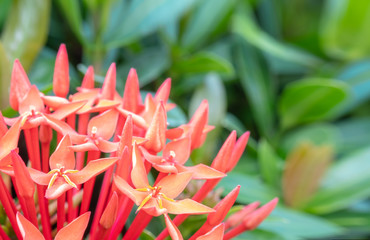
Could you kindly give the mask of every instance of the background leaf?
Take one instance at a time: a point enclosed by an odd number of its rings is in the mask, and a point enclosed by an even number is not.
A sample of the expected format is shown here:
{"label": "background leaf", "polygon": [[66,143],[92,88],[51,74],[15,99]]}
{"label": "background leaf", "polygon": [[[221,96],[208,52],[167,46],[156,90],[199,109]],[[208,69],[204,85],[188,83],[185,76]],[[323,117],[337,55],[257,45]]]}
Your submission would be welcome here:
{"label": "background leaf", "polygon": [[339,59],[358,59],[368,55],[370,52],[370,43],[366,40],[370,38],[370,31],[369,27],[370,21],[370,2],[366,0],[350,1],[352,0],[330,0],[326,1],[321,26],[321,38],[323,47],[328,54]]}
{"label": "background leaf", "polygon": [[348,86],[341,82],[328,79],[319,79],[308,79],[297,81],[288,85],[284,90],[279,101],[279,111],[281,118],[281,124],[284,129],[288,128],[300,123],[333,118],[340,110],[341,105],[350,97]]}

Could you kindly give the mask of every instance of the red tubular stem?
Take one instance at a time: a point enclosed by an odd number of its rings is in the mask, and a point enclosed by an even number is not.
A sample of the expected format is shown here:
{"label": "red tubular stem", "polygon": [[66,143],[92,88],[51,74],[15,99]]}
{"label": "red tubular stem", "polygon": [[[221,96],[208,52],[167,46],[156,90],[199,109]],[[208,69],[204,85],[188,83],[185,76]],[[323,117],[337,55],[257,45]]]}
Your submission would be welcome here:
{"label": "red tubular stem", "polygon": [[[94,216],[93,222],[92,225],[90,232],[90,235],[93,236],[96,228],[98,225],[99,220],[106,204],[107,199],[107,195],[110,189],[111,183],[111,177],[113,173],[114,167],[114,165],[113,164],[105,173],[105,174],[100,193],[99,197],[98,202]],[[96,235],[96,239],[102,239],[102,237],[98,238]],[[113,155],[112,153],[111,157]]]}
{"label": "red tubular stem", "polygon": [[[208,194],[219,182],[222,179],[210,179],[206,181],[201,188],[192,198],[194,201],[201,202]],[[184,222],[189,215],[187,214],[180,214],[182,215],[178,215],[173,219],[173,223],[177,226],[178,226]],[[161,240],[165,239],[168,235],[168,231],[169,230],[165,229],[157,236],[156,240]]]}
{"label": "red tubular stem", "polygon": [[58,231],[63,228],[65,220],[65,193],[63,193],[57,200],[57,229]]}
{"label": "red tubular stem", "polygon": [[130,227],[122,239],[123,240],[125,240],[138,239],[140,235],[149,223],[153,217],[154,216],[149,215],[144,211],[139,211],[139,212],[132,223],[132,224],[130,225],[135,227]]}
{"label": "red tubular stem", "polygon": [[15,213],[13,210],[11,202],[12,200],[7,197],[7,194],[3,194],[8,191],[6,188],[5,184],[3,181],[2,177],[0,175],[0,200],[7,216],[13,228],[16,235],[17,235],[18,239],[22,239],[22,236],[19,229],[16,219]]}
{"label": "red tubular stem", "polygon": [[116,221],[115,222],[111,230],[111,232],[108,239],[117,239],[125,224],[131,211],[134,204],[135,203],[128,198],[124,196],[122,196],[123,198],[120,202],[119,206],[121,206],[118,212]]}
{"label": "red tubular stem", "polygon": [[68,212],[67,219],[68,223],[72,222],[75,219],[76,215],[76,211],[73,205],[73,189],[72,189],[68,191],[67,192],[67,196],[68,208]]}
{"label": "red tubular stem", "polygon": [[10,239],[2,228],[1,226],[0,229],[0,239],[3,240],[10,240]]}
{"label": "red tubular stem", "polygon": [[[24,131],[27,147],[28,152],[32,167],[37,170],[41,171],[40,155],[39,136],[39,132],[37,127],[30,129]],[[45,192],[45,187],[43,186],[37,185],[37,191],[39,206],[40,207],[41,221],[44,235],[47,240],[51,239],[51,235],[50,216],[48,210],[48,201],[44,198]],[[45,151],[47,150],[42,150]]]}
{"label": "red tubular stem", "polygon": [[44,173],[48,173],[49,171],[49,163],[50,147],[50,142],[46,143],[42,143],[41,146],[42,165],[42,170]]}
{"label": "red tubular stem", "polygon": [[[86,212],[87,212],[90,206],[91,199],[95,182],[95,177],[92,177],[91,179],[87,181],[84,185],[84,190],[83,197],[80,210],[80,215],[81,215]],[[90,162],[91,160],[95,160],[99,158],[101,153],[100,151],[89,151],[88,154],[87,162]]]}
{"label": "red tubular stem", "polygon": [[[37,185],[37,190],[39,202],[39,207],[40,211],[43,234],[46,240],[51,240],[52,238],[51,232],[50,217],[48,206],[48,199],[45,198],[45,186]],[[39,201],[43,201],[42,203]]]}
{"label": "red tubular stem", "polygon": [[[109,192],[109,196],[112,194],[111,181],[115,165],[112,165],[105,173],[104,178],[101,189],[93,221],[90,233],[91,237],[94,233],[94,228],[95,230],[98,225],[98,223],[103,212],[104,207],[106,206]],[[118,137],[122,131],[125,122],[123,117],[119,115],[119,120],[118,120],[115,134],[114,138],[114,142],[118,141],[119,139]],[[116,152],[115,152],[111,154],[111,158],[116,156]],[[96,239],[100,239],[102,238],[98,238]]]}

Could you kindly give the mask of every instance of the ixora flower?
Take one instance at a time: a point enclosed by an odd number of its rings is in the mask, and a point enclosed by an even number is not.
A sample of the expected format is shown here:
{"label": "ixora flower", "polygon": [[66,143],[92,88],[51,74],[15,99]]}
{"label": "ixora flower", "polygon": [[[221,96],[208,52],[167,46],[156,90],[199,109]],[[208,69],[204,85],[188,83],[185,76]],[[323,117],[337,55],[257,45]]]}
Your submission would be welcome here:
{"label": "ixora flower", "polygon": [[[249,132],[244,133],[238,138],[236,132],[232,131],[224,143],[210,166],[202,164],[192,165],[190,160],[193,150],[201,147],[213,126],[208,125],[208,101],[203,101],[188,123],[172,128],[168,128],[167,113],[177,105],[169,102],[172,79],[166,79],[155,94],[148,93],[143,101],[140,93],[138,76],[134,68],[129,71],[122,97],[116,90],[116,67],[114,63],[109,67],[102,88],[94,88],[94,71],[92,67],[88,68],[81,85],[74,94],[69,95],[69,69],[68,56],[65,45],[61,45],[56,58],[53,81],[53,95],[45,95],[32,85],[19,60],[14,61],[10,92],[10,106],[20,114],[14,118],[0,116],[0,171],[5,174],[0,174],[0,202],[6,217],[0,219],[0,239],[77,239],[116,239],[120,236],[125,240],[138,239],[150,222],[162,217],[165,224],[157,239],[165,239],[168,235],[173,239],[210,240],[230,239],[242,233],[256,228],[271,213],[278,201],[277,197],[258,209],[259,203],[252,203],[228,218],[228,212],[235,203],[242,184],[236,187],[213,207],[206,206],[202,202],[226,174],[236,166],[248,142]],[[188,216],[204,214],[206,220],[195,232],[186,231],[181,234],[179,226]],[[200,190],[192,196],[185,190],[190,181],[199,181]],[[19,144],[22,134],[26,143],[26,147]],[[131,213],[135,215],[133,222],[127,222]],[[93,196],[98,196],[96,204]]]}

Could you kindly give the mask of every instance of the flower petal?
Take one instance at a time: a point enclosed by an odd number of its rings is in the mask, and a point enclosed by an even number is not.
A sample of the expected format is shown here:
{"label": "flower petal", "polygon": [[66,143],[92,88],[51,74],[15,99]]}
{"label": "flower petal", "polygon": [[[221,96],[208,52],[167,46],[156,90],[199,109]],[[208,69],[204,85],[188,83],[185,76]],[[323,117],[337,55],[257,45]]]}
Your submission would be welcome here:
{"label": "flower petal", "polygon": [[180,193],[182,193],[185,188],[191,179],[193,174],[190,172],[184,172],[182,173],[176,174],[172,174],[161,179],[156,185],[157,186],[161,186],[162,188],[161,192],[167,196],[168,197],[173,199],[177,197]]}
{"label": "flower petal", "polygon": [[134,113],[139,113],[142,107],[142,101],[140,93],[138,77],[135,69],[131,68],[127,77],[127,78],[123,95],[123,109],[130,111]]}
{"label": "flower petal", "polygon": [[145,135],[145,138],[149,140],[144,144],[145,148],[150,151],[158,152],[162,151],[166,143],[166,135],[165,133],[167,129],[167,119],[166,112],[164,108],[163,102],[162,101],[157,107],[156,111],[154,115],[151,123]]}
{"label": "flower petal", "polygon": [[222,178],[226,176],[227,175],[222,172],[221,172],[203,164],[197,164],[199,165],[191,166],[187,167],[187,166],[176,165],[176,166],[180,173],[181,172],[188,171],[193,173],[193,179],[213,179]]}
{"label": "flower petal", "polygon": [[55,237],[55,240],[66,240],[64,239],[73,240],[80,240],[82,239],[90,218],[90,212],[87,212],[77,218],[70,223],[59,231]]}
{"label": "flower petal", "polygon": [[28,168],[28,170],[30,174],[32,180],[36,183],[40,185],[48,185],[50,181],[51,177],[52,179],[52,174],[47,174],[43,172],[36,170],[32,168]]}
{"label": "flower petal", "polygon": [[56,58],[54,70],[53,83],[53,91],[57,97],[66,97],[69,91],[69,66],[68,57],[65,44],[61,44],[58,51]]}
{"label": "flower petal", "polygon": [[32,198],[34,194],[35,190],[34,182],[32,180],[25,164],[19,155],[13,150],[12,150],[11,154],[13,162],[14,174],[16,179],[15,183],[17,187],[17,191],[20,196],[25,197]]}
{"label": "flower petal", "polygon": [[44,112],[44,104],[40,96],[40,94],[36,86],[34,85],[32,85],[29,91],[23,100],[19,104],[19,112],[22,116],[22,114],[31,111],[29,110],[33,110],[37,112]]}
{"label": "flower petal", "polygon": [[190,155],[190,148],[191,146],[189,137],[185,137],[178,140],[172,141],[168,143],[165,147],[163,151],[163,156],[166,157],[170,156],[172,150],[175,154],[175,158],[177,163],[182,164],[184,164],[188,159]]}
{"label": "flower petal", "polygon": [[175,224],[172,221],[168,215],[169,214],[164,214],[165,221],[167,229],[170,235],[173,240],[182,240],[183,238],[179,230]]}
{"label": "flower petal", "polygon": [[223,223],[220,223],[220,224],[216,226],[210,231],[208,233],[197,238],[195,239],[198,240],[222,240],[224,235],[224,231],[225,227]]}
{"label": "flower petal", "polygon": [[76,163],[74,153],[70,148],[72,144],[71,139],[69,135],[65,135],[60,142],[57,147],[53,154],[50,157],[49,163],[50,165],[50,169],[59,169],[64,166],[64,169],[74,169]]}
{"label": "flower petal", "polygon": [[115,95],[116,87],[116,67],[115,63],[112,63],[109,68],[108,70],[104,81],[101,90],[100,98],[103,99],[113,100]]}
{"label": "flower petal", "polygon": [[45,239],[39,230],[28,220],[19,212],[17,212],[16,217],[18,226],[21,232],[23,239],[24,240],[43,240]]}
{"label": "flower petal", "polygon": [[173,202],[165,199],[162,199],[163,203],[163,207],[167,209],[169,214],[205,214],[215,212],[213,209],[206,206],[193,200],[189,199],[180,200],[176,201]]}
{"label": "flower petal", "polygon": [[77,102],[73,102],[66,104],[64,104],[56,109],[56,111],[49,115],[57,119],[61,120],[74,113],[75,113],[85,105],[87,101],[79,101]]}
{"label": "flower petal", "polygon": [[134,113],[127,110],[123,109],[119,107],[117,107],[117,109],[123,116],[127,118],[129,114],[130,115],[131,115],[134,124],[141,128],[146,129],[148,128],[148,125],[144,119],[144,118]]}
{"label": "flower petal", "polygon": [[96,136],[100,137],[106,140],[109,140],[113,135],[115,131],[117,123],[118,117],[118,113],[116,110],[112,109],[105,112],[99,115],[94,117],[89,121],[88,126],[88,135],[92,137],[92,130],[94,126],[97,129]]}
{"label": "flower petal", "polygon": [[23,68],[18,59],[17,58],[14,62],[13,67],[11,78],[10,86],[9,101],[11,106],[14,110],[18,111],[20,101],[21,102],[22,101],[29,91],[31,84],[24,69]]}
{"label": "flower petal", "polygon": [[147,177],[147,173],[145,168],[143,158],[142,160],[141,154],[135,141],[133,148],[132,159],[132,166],[131,177],[133,184],[136,188],[146,188],[150,185],[149,184]]}
{"label": "flower petal", "polygon": [[88,141],[88,142],[72,146],[70,146],[70,149],[76,152],[80,152],[93,151],[99,151],[99,149],[95,144],[90,141]]}
{"label": "flower petal", "polygon": [[94,177],[104,171],[112,165],[119,159],[114,157],[112,158],[103,158],[91,161],[80,171],[76,173],[72,173],[68,174],[68,176],[71,180],[73,182],[76,184],[80,184],[84,183],[90,179],[90,178]]}
{"label": "flower petal", "polygon": [[154,99],[156,103],[160,103],[161,101],[165,103],[167,102],[170,94],[171,86],[171,78],[167,78],[161,85],[158,89],[154,97]]}
{"label": "flower petal", "polygon": [[102,139],[100,139],[97,144],[98,149],[102,152],[107,153],[116,152],[118,149],[119,142],[110,142],[106,140]]}
{"label": "flower petal", "polygon": [[117,187],[120,191],[120,192],[124,194],[132,200],[138,207],[148,194],[144,192],[140,192],[132,188],[125,180],[120,177],[116,175],[112,178],[114,178],[114,182]]}
{"label": "flower petal", "polygon": [[[56,199],[62,195],[64,193],[69,190],[73,188],[73,186],[72,186],[65,181],[63,177],[59,176],[58,176],[52,186],[46,190],[45,197],[48,199]],[[47,174],[50,175],[52,174]]]}
{"label": "flower petal", "polygon": [[89,66],[85,74],[81,84],[81,88],[90,89],[94,88],[94,68],[91,66]]}
{"label": "flower petal", "polygon": [[99,223],[103,228],[108,229],[112,227],[115,221],[117,216],[118,206],[118,196],[116,192],[114,191],[111,198],[106,206],[106,207],[99,221]]}
{"label": "flower petal", "polygon": [[18,118],[18,119],[14,124],[5,134],[5,135],[0,138],[0,160],[9,154],[11,150],[13,150],[17,148],[19,138],[20,130],[21,130],[22,118]]}

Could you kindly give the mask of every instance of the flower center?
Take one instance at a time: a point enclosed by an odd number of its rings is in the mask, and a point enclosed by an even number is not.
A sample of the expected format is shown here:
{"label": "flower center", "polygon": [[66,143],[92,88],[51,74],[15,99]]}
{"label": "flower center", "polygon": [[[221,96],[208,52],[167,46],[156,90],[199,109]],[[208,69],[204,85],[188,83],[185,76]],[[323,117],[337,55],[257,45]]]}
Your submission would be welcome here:
{"label": "flower center", "polygon": [[77,170],[65,170],[65,167],[61,167],[58,169],[54,169],[47,173],[49,174],[53,174],[52,178],[51,178],[49,183],[48,185],[48,189],[53,185],[55,181],[59,176],[64,178],[64,179],[68,184],[77,189],[77,187],[75,183],[73,183],[67,175],[69,173],[76,173],[79,171]]}
{"label": "flower center", "polygon": [[174,165],[175,161],[175,159],[176,155],[174,151],[171,150],[169,154],[170,155],[166,157],[161,160],[162,163],[167,163],[171,165]]}
{"label": "flower center", "polygon": [[154,198],[157,202],[159,206],[160,209],[163,209],[163,205],[162,198],[163,198],[170,201],[176,201],[168,197],[164,194],[160,192],[162,188],[161,186],[157,186],[151,187],[153,186],[149,186],[146,188],[144,188],[134,189],[141,192],[147,192],[149,193],[142,202],[136,211],[136,213],[143,207],[144,207],[147,202],[152,198]]}

